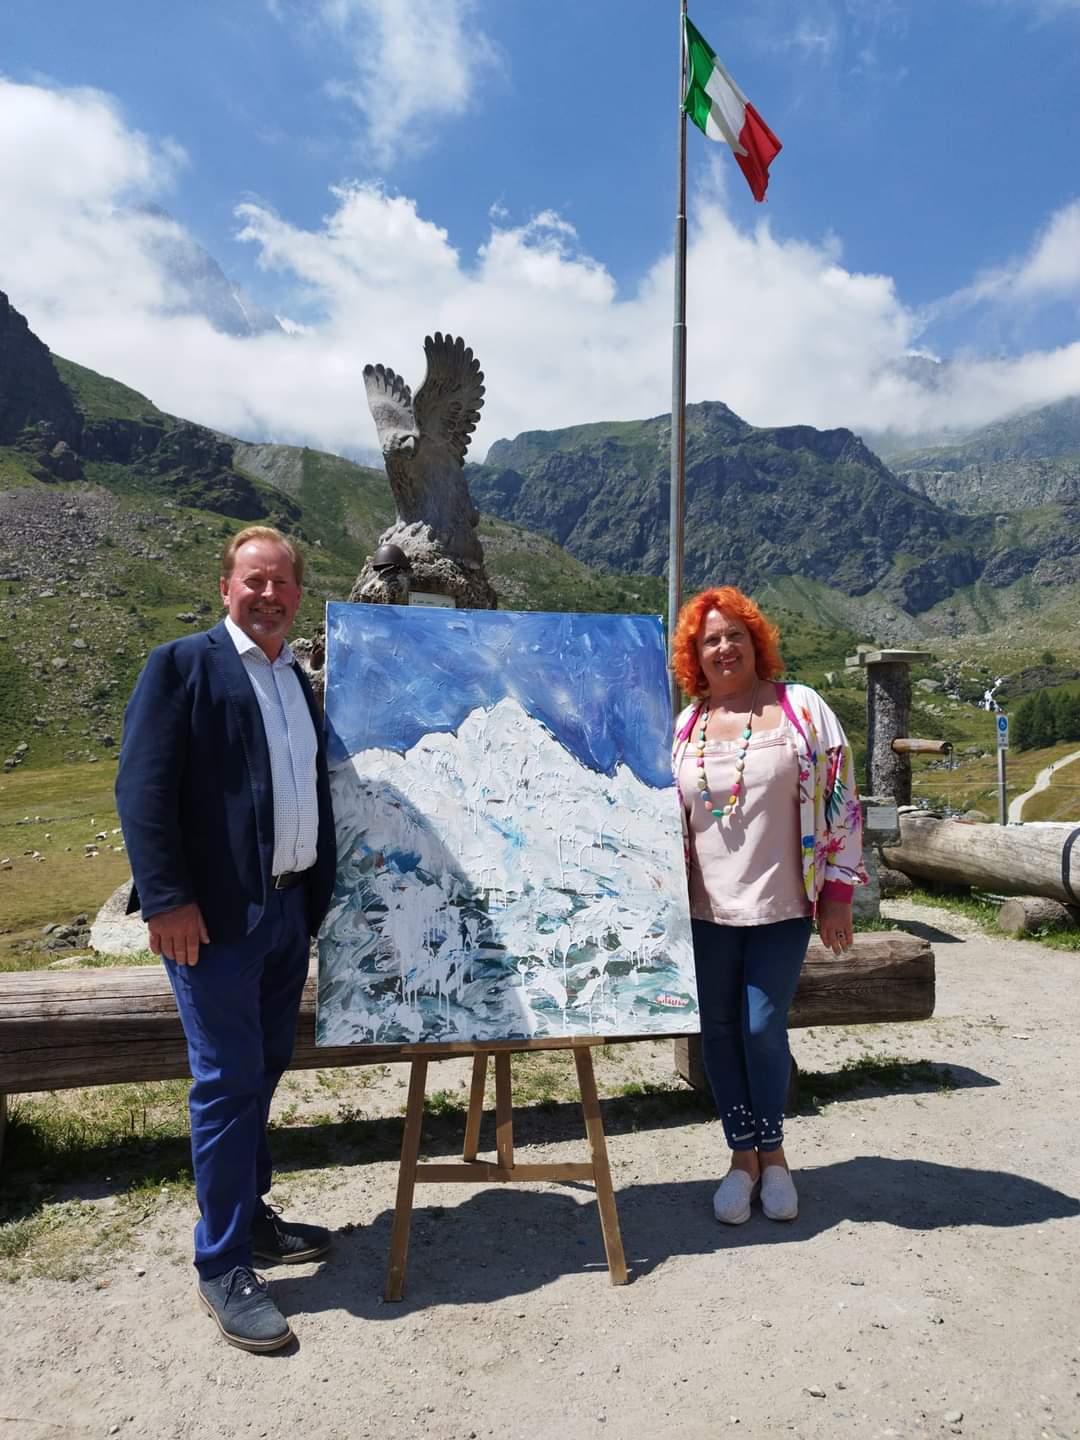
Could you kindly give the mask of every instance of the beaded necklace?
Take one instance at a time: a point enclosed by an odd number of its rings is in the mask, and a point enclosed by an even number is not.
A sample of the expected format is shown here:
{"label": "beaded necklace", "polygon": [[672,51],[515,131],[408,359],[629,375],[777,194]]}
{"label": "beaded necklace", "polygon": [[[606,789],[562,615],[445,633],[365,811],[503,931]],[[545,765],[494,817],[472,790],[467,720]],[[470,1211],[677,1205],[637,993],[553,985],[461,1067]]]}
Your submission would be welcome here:
{"label": "beaded necklace", "polygon": [[711,796],[705,770],[705,755],[706,733],[710,712],[708,706],[704,707],[696,752],[699,792],[703,803],[711,809],[711,813],[715,818],[727,817],[734,814],[743,791],[743,774],[752,731],[752,721],[759,681],[756,681],[745,726],[741,732],[735,760],[736,777],[727,803],[721,808],[711,808]]}

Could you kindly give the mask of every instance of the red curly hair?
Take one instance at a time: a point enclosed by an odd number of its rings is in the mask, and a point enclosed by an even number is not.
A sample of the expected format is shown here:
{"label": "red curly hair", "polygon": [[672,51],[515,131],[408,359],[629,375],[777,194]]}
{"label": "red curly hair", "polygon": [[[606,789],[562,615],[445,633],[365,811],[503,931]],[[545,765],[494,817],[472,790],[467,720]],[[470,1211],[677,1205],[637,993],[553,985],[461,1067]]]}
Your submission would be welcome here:
{"label": "red curly hair", "polygon": [[732,585],[705,589],[683,605],[678,616],[673,645],[673,667],[675,675],[684,693],[700,699],[708,693],[708,686],[699,660],[698,642],[707,614],[713,610],[721,610],[741,621],[749,632],[754,647],[756,673],[761,680],[778,679],[784,668],[779,646],[780,630],[768,621],[752,599]]}

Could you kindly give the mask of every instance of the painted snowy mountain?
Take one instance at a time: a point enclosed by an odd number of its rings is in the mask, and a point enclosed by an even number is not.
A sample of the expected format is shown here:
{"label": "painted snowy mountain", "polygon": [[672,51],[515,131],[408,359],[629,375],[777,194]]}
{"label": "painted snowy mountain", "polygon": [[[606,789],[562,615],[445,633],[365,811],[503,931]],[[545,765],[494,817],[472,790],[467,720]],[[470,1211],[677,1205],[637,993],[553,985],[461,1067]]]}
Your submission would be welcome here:
{"label": "painted snowy mountain", "polygon": [[320,939],[318,1038],[319,1044],[447,1042],[536,1037],[663,1033],[698,1028],[677,800],[673,788],[655,789],[621,764],[608,776],[585,766],[513,698],[472,710],[454,732],[427,733],[405,754],[370,748],[337,765],[332,777],[339,846],[338,887]]}

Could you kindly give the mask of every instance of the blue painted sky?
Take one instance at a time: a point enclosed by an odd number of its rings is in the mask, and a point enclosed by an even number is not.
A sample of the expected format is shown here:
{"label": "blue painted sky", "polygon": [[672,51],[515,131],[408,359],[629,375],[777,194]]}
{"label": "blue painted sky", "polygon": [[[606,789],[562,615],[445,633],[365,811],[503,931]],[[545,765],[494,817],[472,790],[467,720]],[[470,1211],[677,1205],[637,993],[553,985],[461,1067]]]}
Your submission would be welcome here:
{"label": "blue painted sky", "polygon": [[[251,438],[298,440],[356,452],[374,443],[359,377],[364,362],[382,360],[417,382],[425,330],[463,332],[488,372],[489,400],[474,449],[524,429],[663,413],[669,406],[671,240],[674,190],[677,0],[189,0],[172,6],[128,0],[5,0],[0,9],[0,285],[55,350],[136,385],[167,409]],[[753,423],[846,424],[861,430],[974,426],[1017,407],[1080,392],[1080,107],[1077,103],[1080,0],[756,0],[752,6],[694,0],[690,14],[783,142],[765,207],[756,206],[725,148],[690,134],[690,399],[722,399]],[[162,264],[161,235],[134,207],[149,200],[166,208],[178,235],[204,246],[290,333],[254,341],[221,335],[198,309],[185,271]],[[929,358],[920,376],[896,369],[913,352]]]}
{"label": "blue painted sky", "polygon": [[472,711],[512,697],[587,768],[609,775],[624,763],[644,782],[660,789],[671,784],[670,753],[671,717],[662,630],[658,617],[480,611],[332,604],[326,608],[329,660],[327,705],[332,766],[367,748],[388,748],[404,753],[427,733],[454,731]]}

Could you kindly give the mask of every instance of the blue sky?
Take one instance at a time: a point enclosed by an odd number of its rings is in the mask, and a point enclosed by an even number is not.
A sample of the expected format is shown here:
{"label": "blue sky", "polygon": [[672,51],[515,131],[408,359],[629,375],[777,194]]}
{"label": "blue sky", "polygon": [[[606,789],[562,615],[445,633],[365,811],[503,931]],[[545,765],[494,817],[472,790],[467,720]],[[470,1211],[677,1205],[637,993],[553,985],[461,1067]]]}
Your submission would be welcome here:
{"label": "blue sky", "polygon": [[[677,0],[238,0],[171,5],[123,0],[6,0],[0,11],[0,285],[54,349],[136,385],[166,408],[237,433],[358,451],[374,441],[358,375],[365,362],[382,360],[418,382],[425,330],[462,332],[486,368],[490,398],[474,450],[522,429],[659,413],[668,408]],[[756,207],[729,153],[691,132],[690,399],[723,399],[753,423],[843,424],[872,431],[970,427],[1018,408],[1080,392],[1080,0],[758,0],[750,7],[695,0],[690,14],[783,142],[766,205]],[[222,335],[184,299],[182,278],[161,268],[162,227],[200,244],[291,332],[244,339]],[[901,362],[913,352],[945,363],[914,375]],[[149,218],[138,204],[161,204],[174,219]]]}
{"label": "blue sky", "polygon": [[371,747],[405,753],[427,733],[454,731],[478,707],[489,709],[507,697],[514,699],[586,768],[609,775],[625,764],[645,783],[659,789],[671,786],[669,689],[662,627],[659,617],[450,610],[329,604],[327,616],[329,667],[334,678],[326,697],[332,765]]}

